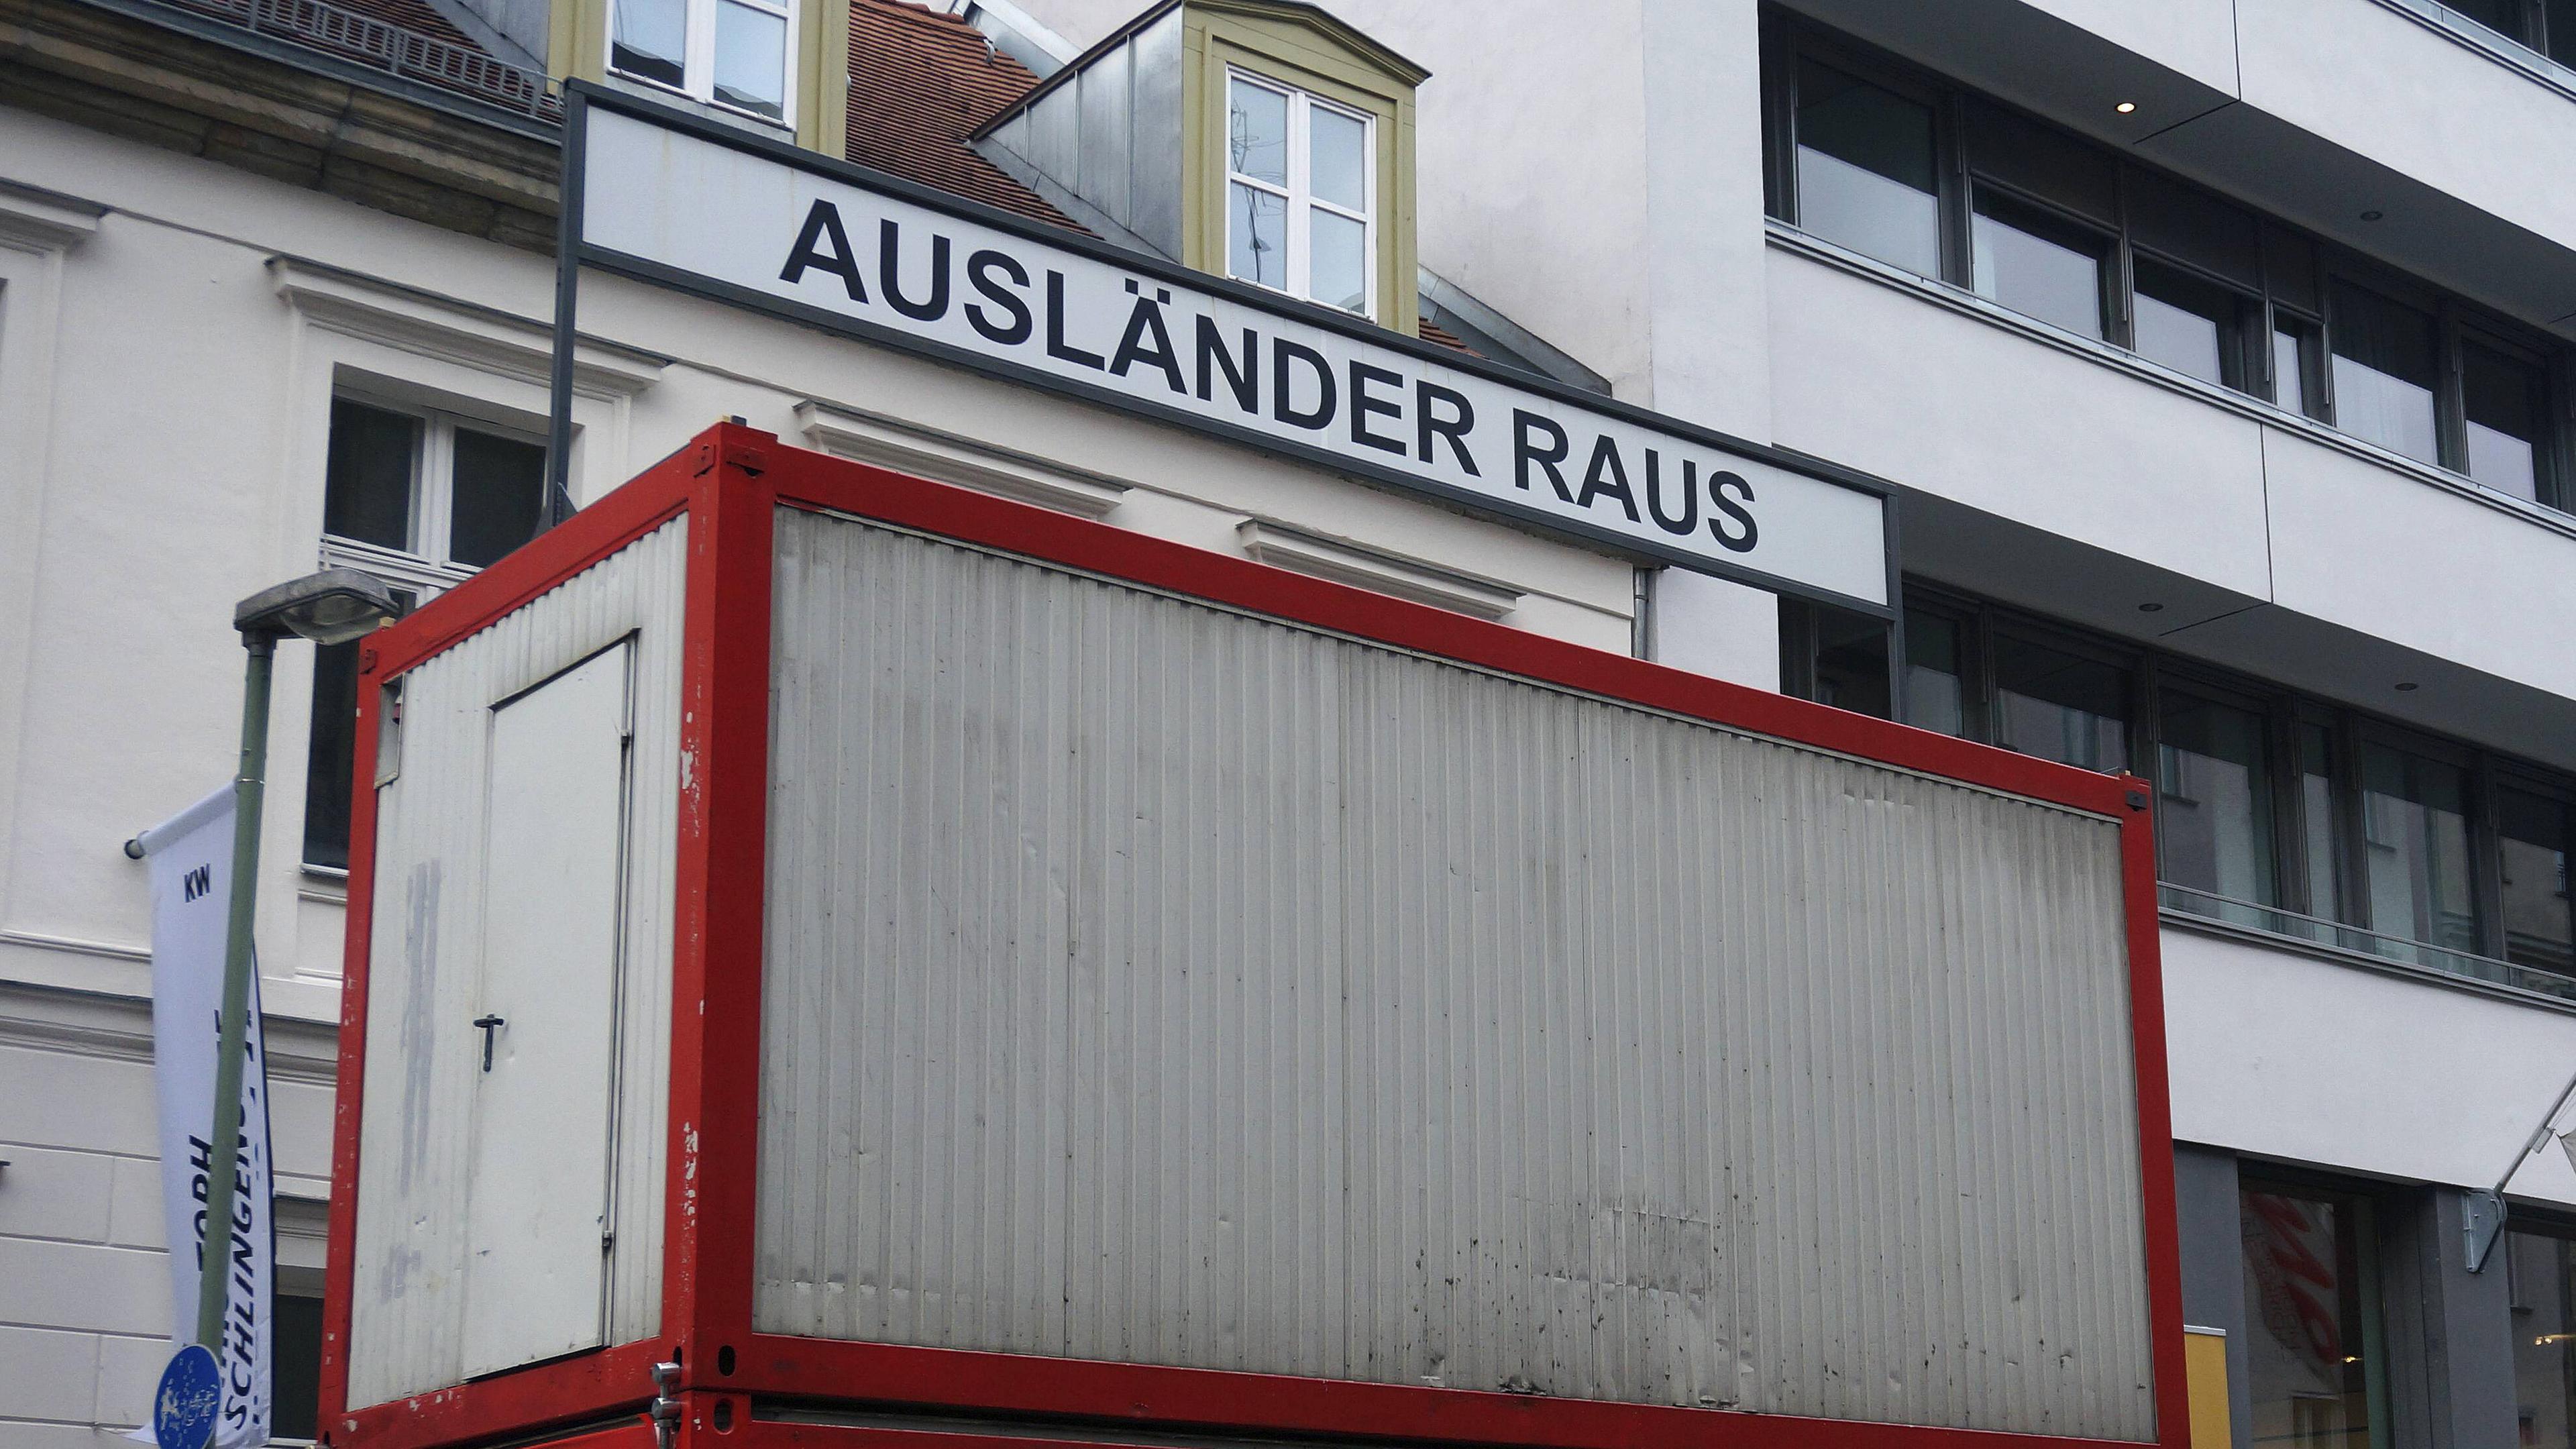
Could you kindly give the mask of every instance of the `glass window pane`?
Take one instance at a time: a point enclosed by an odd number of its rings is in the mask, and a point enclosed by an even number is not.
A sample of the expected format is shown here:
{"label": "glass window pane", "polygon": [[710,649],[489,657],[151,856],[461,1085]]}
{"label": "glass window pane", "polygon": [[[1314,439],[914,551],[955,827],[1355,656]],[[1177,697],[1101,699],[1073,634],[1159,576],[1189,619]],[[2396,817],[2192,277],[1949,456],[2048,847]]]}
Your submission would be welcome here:
{"label": "glass window pane", "polygon": [[782,15],[735,4],[719,3],[716,14],[714,100],[774,120],[783,120],[786,24]]}
{"label": "glass window pane", "polygon": [[1890,718],[1887,636],[1888,625],[1880,620],[1823,605],[1812,605],[1816,653],[1814,663],[1815,701],[1835,707],[1881,718]]}
{"label": "glass window pane", "polygon": [[1360,222],[1317,208],[1309,208],[1310,294],[1314,300],[1356,312],[1365,312],[1367,306],[1368,270],[1365,228]]}
{"label": "glass window pane", "polygon": [[1361,120],[1318,106],[1310,106],[1309,159],[1310,187],[1315,196],[1357,213],[1366,211],[1367,126]]}
{"label": "glass window pane", "polygon": [[686,0],[615,0],[613,13],[611,66],[615,70],[675,87],[683,86],[686,19]]}
{"label": "glass window pane", "polygon": [[1801,228],[1888,263],[1928,276],[1939,272],[1939,220],[1936,194],[1933,114],[1928,108],[1824,66],[1800,62],[1796,124],[1799,222]]}
{"label": "glass window pane", "polygon": [[343,399],[333,400],[326,467],[325,533],[403,551],[412,548],[412,493],[420,424],[416,418]]}
{"label": "glass window pane", "polygon": [[2141,257],[2134,266],[2136,351],[2145,357],[2212,384],[2237,385],[2232,364],[2240,305],[2236,294]]}
{"label": "glass window pane", "polygon": [[486,566],[535,536],[543,499],[545,452],[544,446],[459,428],[455,435],[450,561],[479,568]]}
{"label": "glass window pane", "polygon": [[2311,335],[2304,326],[2283,319],[2277,320],[2272,340],[2275,401],[2284,409],[2314,417],[2316,400],[2310,396],[2307,384]]}
{"label": "glass window pane", "polygon": [[1973,224],[1973,286],[1977,294],[2045,322],[2097,339],[2104,335],[2099,244],[2073,228],[2060,225],[2001,199],[1980,195]]}
{"label": "glass window pane", "polygon": [[2497,790],[2501,888],[2506,958],[2516,963],[2576,977],[2576,914],[2571,914],[2569,868],[2571,842],[2576,842],[2576,810],[2557,800],[2506,787]]}
{"label": "glass window pane", "polygon": [[1229,276],[1275,288],[1286,286],[1285,200],[1272,194],[1238,182],[1229,184]]}
{"label": "glass window pane", "polygon": [[2523,15],[2523,0],[2444,0],[2447,8],[2492,30],[2508,39],[2521,42],[2529,39]]}
{"label": "glass window pane", "polygon": [[2519,1426],[2518,1444],[2533,1449],[2576,1449],[2576,1240],[2536,1233],[2508,1232],[2506,1239],[2516,1396]]}
{"label": "glass window pane", "polygon": [[2490,350],[2470,344],[2463,349],[2462,368],[2468,472],[2478,482],[2527,500],[2538,499],[2539,445],[2546,408],[2544,387],[2540,370]]}
{"label": "glass window pane", "polygon": [[2119,667],[1998,631],[1994,643],[1998,744],[2012,750],[2094,770],[2116,771],[2127,767],[2128,675]]}
{"label": "glass window pane", "polygon": [[2562,64],[2576,66],[2576,0],[2546,0],[2544,11],[2547,28],[2547,53]]}
{"label": "glass window pane", "polygon": [[2160,691],[2157,834],[2163,880],[2232,899],[2270,905],[2278,903],[2273,852],[2273,803],[2265,749],[2265,719],[2258,713],[2169,688]]}
{"label": "glass window pane", "polygon": [[2332,775],[2331,735],[2324,725],[2302,723],[2300,728],[2302,836],[2308,895],[2307,914],[2330,920],[2342,918],[2336,876],[2337,833]]}
{"label": "glass window pane", "polygon": [[2371,930],[2463,951],[2478,950],[2477,920],[2471,883],[2466,774],[2461,768],[2374,742],[2362,745],[2365,883]]}
{"label": "glass window pane", "polygon": [[1284,187],[1287,181],[1287,95],[1237,77],[1230,82],[1229,145],[1229,166],[1235,173],[1260,179]]}
{"label": "glass window pane", "polygon": [[2247,1385],[2254,1444],[2295,1446],[2299,1449],[2371,1449],[2368,1341],[2362,1292],[2363,1225],[2355,1202],[2337,1195],[2246,1188],[2241,1195],[2241,1234],[2247,1328]]}
{"label": "glass window pane", "polygon": [[2435,419],[2436,344],[2432,318],[2343,281],[2334,283],[2331,334],[2336,422],[2341,431],[2428,463],[2438,462]]}
{"label": "glass window pane", "polygon": [[1909,610],[1906,619],[1907,688],[1907,723],[1959,737],[1966,734],[1962,677],[1963,627],[1960,621],[1942,616]]}

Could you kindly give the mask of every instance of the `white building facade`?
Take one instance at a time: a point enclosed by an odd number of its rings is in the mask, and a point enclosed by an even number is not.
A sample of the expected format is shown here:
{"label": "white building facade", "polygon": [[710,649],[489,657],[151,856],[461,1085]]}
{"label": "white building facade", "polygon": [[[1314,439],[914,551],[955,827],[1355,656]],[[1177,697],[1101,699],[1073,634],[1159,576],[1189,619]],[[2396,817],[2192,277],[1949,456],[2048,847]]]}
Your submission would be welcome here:
{"label": "white building facade", "polygon": [[[445,587],[537,527],[553,273],[554,113],[523,77],[555,71],[657,87],[703,111],[1885,480],[1898,491],[1905,624],[1879,622],[1462,511],[1218,439],[617,278],[584,280],[571,474],[576,501],[616,484],[728,415],[787,441],[2156,784],[2186,1318],[2225,1335],[2231,1437],[2239,1444],[2576,1446],[2576,8],[2559,0],[1209,5],[1171,10],[1190,69],[1161,130],[1135,55],[1117,60],[1118,145],[1052,146],[1047,96],[1099,92],[1110,58],[1152,29],[1122,0],[735,8],[781,24],[773,51],[687,7],[443,4],[390,17],[526,70],[468,92],[161,0],[12,0],[0,44],[0,1445],[102,1442],[143,1417],[168,1325],[150,1075],[148,897],[121,843],[226,778],[237,713],[232,600],[325,563],[362,567],[417,597]],[[291,644],[281,656],[259,921],[282,1204],[281,1397],[317,1322],[345,866],[347,659]],[[924,105],[870,58],[968,96],[972,124],[910,142]]]}

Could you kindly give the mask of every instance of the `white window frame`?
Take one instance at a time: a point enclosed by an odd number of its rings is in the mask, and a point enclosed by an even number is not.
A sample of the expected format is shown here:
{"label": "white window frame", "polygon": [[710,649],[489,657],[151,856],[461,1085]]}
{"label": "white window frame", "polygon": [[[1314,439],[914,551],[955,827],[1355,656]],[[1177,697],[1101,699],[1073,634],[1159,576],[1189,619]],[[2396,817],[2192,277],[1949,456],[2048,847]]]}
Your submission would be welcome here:
{"label": "white window frame", "polygon": [[[1371,322],[1379,318],[1379,169],[1376,141],[1376,116],[1263,75],[1229,66],[1226,71],[1226,133],[1219,143],[1226,151],[1222,208],[1226,218],[1223,242],[1229,275],[1235,214],[1231,202],[1232,186],[1239,183],[1283,200],[1285,216],[1286,285],[1274,288],[1256,281],[1250,284],[1342,310],[1313,296],[1310,266],[1311,213],[1316,208],[1361,224],[1366,305],[1353,314]],[[1287,101],[1287,187],[1236,171],[1233,166],[1231,126],[1233,88],[1242,83],[1284,96]],[[1311,118],[1318,108],[1358,122],[1362,128],[1363,209],[1357,212],[1314,195],[1311,182]]]}
{"label": "white window frame", "polygon": [[[678,88],[656,79],[615,68],[616,2],[606,5],[604,56],[607,72],[622,81],[680,95],[733,116],[739,116],[762,125],[793,131],[798,113],[796,87],[800,51],[798,0],[684,0],[682,83]],[[781,116],[774,118],[719,100],[715,93],[716,16],[722,4],[735,4],[779,18],[784,24],[781,85]]]}
{"label": "white window frame", "polygon": [[419,424],[418,442],[412,454],[408,532],[412,547],[404,549],[323,533],[319,554],[323,567],[350,567],[364,571],[393,586],[417,591],[420,604],[473,576],[479,569],[450,560],[453,524],[455,436],[459,428],[544,448],[546,440],[529,430],[458,413],[390,400],[366,392],[342,388],[333,391],[332,402],[345,401],[410,418]]}

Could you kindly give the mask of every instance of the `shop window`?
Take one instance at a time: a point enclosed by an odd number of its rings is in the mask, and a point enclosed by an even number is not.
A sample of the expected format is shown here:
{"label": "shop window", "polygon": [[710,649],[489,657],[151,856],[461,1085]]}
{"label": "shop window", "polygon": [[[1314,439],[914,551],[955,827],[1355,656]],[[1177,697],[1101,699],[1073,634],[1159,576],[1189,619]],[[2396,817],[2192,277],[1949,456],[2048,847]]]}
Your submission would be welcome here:
{"label": "shop window", "polygon": [[1977,294],[2050,324],[2097,339],[2105,337],[2103,309],[2103,266],[2107,243],[2098,234],[2034,208],[1981,190],[1976,199],[1972,229],[1973,287]]}
{"label": "shop window", "polygon": [[2333,285],[2330,329],[2335,424],[2344,432],[2426,463],[2439,463],[2436,416],[2437,347],[2433,320],[2423,313],[2338,278]]}
{"label": "shop window", "polygon": [[2117,665],[1999,630],[1992,642],[1996,743],[2015,751],[2099,771],[2117,771],[2128,767],[2128,673]]}
{"label": "shop window", "polygon": [[[404,609],[452,586],[534,536],[541,522],[545,447],[531,435],[437,410],[406,410],[346,397],[333,401],[325,479],[323,564],[362,569],[387,583]],[[357,643],[317,648],[307,766],[304,860],[307,865],[345,870],[356,706]]]}
{"label": "shop window", "polygon": [[2365,894],[2371,930],[2458,951],[2476,952],[2480,945],[2471,868],[2467,772],[2459,766],[2373,740],[2365,740],[2360,749]]}
{"label": "shop window", "polygon": [[2240,1197],[2244,1297],[2247,1313],[2245,1397],[2252,1415],[2253,1443],[2297,1445],[2301,1449],[2372,1449],[2381,1371],[2370,1204],[2358,1195],[2248,1181]]}
{"label": "shop window", "polygon": [[2232,900],[2278,904],[2273,837],[2273,802],[2262,713],[2169,687],[2159,692],[2157,771],[2159,803],[2157,830],[2161,879]]}
{"label": "shop window", "polygon": [[788,58],[796,21],[790,0],[615,0],[610,7],[609,67],[620,75],[664,86],[699,100],[775,123],[785,123],[791,101]]}
{"label": "shop window", "polygon": [[2519,1444],[2526,1449],[2576,1449],[2576,1237],[2564,1231],[2516,1229],[2505,1234],[2504,1255],[2509,1278],[2510,1325]]}
{"label": "shop window", "polygon": [[2576,850],[2576,809],[2565,800],[2505,784],[2496,790],[2500,894],[2505,958],[2515,963],[2564,976],[2576,976],[2576,907],[2570,906],[2570,850]]}
{"label": "shop window", "polygon": [[1798,69],[1796,152],[1797,203],[1801,227],[1884,262],[1927,276],[1940,275],[1940,210],[1936,181],[1935,123],[1932,108],[1822,64],[1802,60]]}
{"label": "shop window", "polygon": [[1378,272],[1373,234],[1373,120],[1296,89],[1235,74],[1228,77],[1227,196],[1227,268],[1232,277],[1367,316],[1374,316],[1373,282]]}

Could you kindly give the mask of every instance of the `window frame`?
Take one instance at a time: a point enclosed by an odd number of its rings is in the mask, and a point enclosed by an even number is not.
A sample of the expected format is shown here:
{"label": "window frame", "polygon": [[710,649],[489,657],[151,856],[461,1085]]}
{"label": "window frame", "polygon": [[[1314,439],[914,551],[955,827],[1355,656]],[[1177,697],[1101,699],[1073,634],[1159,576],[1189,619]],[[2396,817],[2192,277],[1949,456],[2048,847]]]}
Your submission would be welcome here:
{"label": "window frame", "polygon": [[[1932,109],[1941,234],[1940,275],[1926,279],[1974,296],[1973,204],[1983,188],[2073,228],[2110,239],[2103,266],[2105,342],[2147,362],[2135,345],[2135,262],[2143,256],[2243,298],[2238,330],[2260,323],[2260,347],[2240,337],[2241,381],[2215,385],[2332,429],[2364,447],[2381,447],[2341,427],[2332,380],[2336,330],[2331,294],[2338,278],[2434,318],[2435,459],[2428,461],[2387,450],[2411,466],[2435,468],[2496,496],[2526,503],[2517,494],[2479,482],[2468,472],[2462,374],[2463,338],[2537,364],[2543,389],[2542,437],[2536,441],[2534,505],[2576,515],[2576,352],[2547,333],[2287,224],[2272,215],[2122,154],[2068,129],[1798,18],[1765,9],[1763,46],[1765,197],[1770,217],[1803,230],[1797,183],[1798,64],[1807,59]],[[1962,108],[1972,103],[2003,112],[2095,152],[2115,167],[2116,225],[1997,177],[1970,153]],[[2248,296],[2244,279],[2228,278],[2135,237],[2132,176],[2143,176],[2243,214],[2255,224],[2259,294]],[[2301,407],[2283,405],[2273,338],[2285,317],[2300,338]],[[2284,297],[2275,277],[2275,252],[2284,246],[2304,252],[2312,261],[2314,305]]]}
{"label": "window frame", "polygon": [[[1232,186],[1241,184],[1280,198],[1284,204],[1287,277],[1280,288],[1243,278],[1233,279],[1377,323],[1380,319],[1381,184],[1378,176],[1378,116],[1284,80],[1229,62],[1221,70],[1226,96],[1224,113],[1230,115],[1233,86],[1242,83],[1283,95],[1287,101],[1286,186],[1234,170],[1230,147],[1220,143],[1220,195],[1230,198]],[[1366,284],[1365,308],[1355,311],[1312,296],[1311,218],[1315,207],[1360,224],[1362,231],[1362,271]],[[1319,108],[1361,124],[1363,212],[1358,215],[1313,193],[1311,170],[1312,110]],[[1229,200],[1223,207],[1226,228],[1219,253],[1231,261],[1234,217]]]}
{"label": "window frame", "polygon": [[[604,73],[626,84],[643,86],[667,95],[680,96],[724,114],[793,133],[798,117],[798,80],[802,0],[679,0],[683,7],[682,82],[679,86],[617,67],[617,5],[611,0],[604,8],[601,58]],[[780,116],[774,117],[721,100],[715,94],[717,14],[723,4],[736,4],[783,20]]]}

